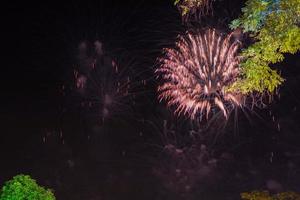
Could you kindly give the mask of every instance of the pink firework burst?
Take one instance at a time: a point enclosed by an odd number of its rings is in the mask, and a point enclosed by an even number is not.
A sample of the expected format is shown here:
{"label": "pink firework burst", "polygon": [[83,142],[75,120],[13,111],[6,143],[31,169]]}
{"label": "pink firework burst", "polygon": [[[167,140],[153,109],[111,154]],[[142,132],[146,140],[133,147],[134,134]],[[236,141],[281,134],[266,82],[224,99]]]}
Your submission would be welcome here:
{"label": "pink firework burst", "polygon": [[[132,82],[129,75],[132,65],[134,65],[134,61],[122,59],[120,55],[118,60],[116,60],[110,56],[110,53],[104,51],[101,42],[95,41],[93,46],[89,45],[85,42],[82,42],[79,46],[78,65],[76,70],[74,70],[75,84],[76,90],[82,97],[81,105],[86,108],[89,113],[100,117],[102,121],[116,117],[129,112],[134,102],[134,88],[136,84]],[[119,62],[123,64],[119,67]]]}
{"label": "pink firework burst", "polygon": [[204,115],[208,120],[210,113],[221,111],[226,119],[228,119],[229,114],[234,108],[243,106],[245,99],[243,95],[238,93],[228,92],[226,88],[236,81],[239,75],[239,67],[240,57],[237,55],[240,48],[240,42],[234,38],[234,32],[226,35],[220,33],[213,29],[209,29],[205,31],[189,31],[184,34],[179,36],[174,48],[168,48],[164,49],[164,56],[159,59],[160,65],[155,73],[162,79],[162,84],[158,87],[159,99],[167,101],[167,106],[175,108],[175,114],[179,115],[183,114],[188,116],[192,119],[201,119]]}

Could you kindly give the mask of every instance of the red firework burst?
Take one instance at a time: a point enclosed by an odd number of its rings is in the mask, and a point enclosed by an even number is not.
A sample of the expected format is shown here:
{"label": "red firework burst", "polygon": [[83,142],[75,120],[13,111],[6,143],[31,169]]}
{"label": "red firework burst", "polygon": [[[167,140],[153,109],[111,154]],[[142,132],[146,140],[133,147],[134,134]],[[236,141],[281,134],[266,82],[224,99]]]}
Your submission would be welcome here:
{"label": "red firework burst", "polygon": [[159,99],[166,101],[169,107],[175,107],[175,114],[182,114],[187,115],[192,119],[198,118],[201,120],[204,115],[207,119],[212,111],[221,110],[226,120],[229,114],[232,109],[243,105],[245,99],[242,94],[227,91],[226,88],[236,81],[239,75],[239,67],[240,57],[237,55],[240,48],[240,42],[233,37],[233,33],[226,35],[220,33],[213,29],[209,29],[205,31],[189,31],[184,34],[179,36],[174,48],[168,48],[164,49],[164,56],[159,59],[160,65],[155,73],[162,79],[163,83],[158,87]]}

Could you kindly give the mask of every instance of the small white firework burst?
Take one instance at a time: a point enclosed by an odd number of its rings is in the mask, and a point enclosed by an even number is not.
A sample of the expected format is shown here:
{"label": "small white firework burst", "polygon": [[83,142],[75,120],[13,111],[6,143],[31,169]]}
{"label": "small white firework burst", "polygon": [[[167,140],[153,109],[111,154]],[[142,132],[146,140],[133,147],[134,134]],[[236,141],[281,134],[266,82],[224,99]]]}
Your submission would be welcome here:
{"label": "small white firework burst", "polygon": [[226,35],[220,33],[213,29],[209,29],[204,31],[199,30],[193,31],[188,31],[184,34],[179,36],[174,48],[165,48],[163,57],[159,59],[159,66],[156,70],[156,73],[163,83],[158,87],[159,99],[167,101],[167,106],[175,108],[175,114],[181,114],[189,116],[192,119],[201,119],[205,115],[207,120],[210,114],[221,110],[226,120],[230,113],[234,108],[243,106],[245,99],[243,95],[238,93],[228,92],[226,88],[236,81],[240,72],[239,68],[240,58],[238,54],[240,47],[240,42],[234,38],[233,33]]}

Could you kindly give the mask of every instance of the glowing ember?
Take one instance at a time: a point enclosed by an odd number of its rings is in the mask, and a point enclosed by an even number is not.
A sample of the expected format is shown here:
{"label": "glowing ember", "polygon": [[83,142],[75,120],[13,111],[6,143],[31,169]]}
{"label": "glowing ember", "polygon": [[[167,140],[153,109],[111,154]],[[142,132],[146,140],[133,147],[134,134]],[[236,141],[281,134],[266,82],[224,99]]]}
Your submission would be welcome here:
{"label": "glowing ember", "polygon": [[192,119],[198,118],[202,119],[202,115],[208,118],[210,113],[221,110],[225,118],[227,119],[231,110],[236,107],[243,106],[244,98],[241,94],[233,93],[226,91],[226,87],[232,84],[238,78],[239,72],[239,58],[237,54],[241,43],[233,38],[233,33],[226,36],[213,29],[203,31],[198,30],[194,32],[190,31],[183,35],[179,36],[174,48],[165,48],[164,55],[160,60],[160,65],[156,72],[163,82],[158,88],[160,100],[166,100],[168,107],[175,107],[175,114],[179,114],[187,115]]}

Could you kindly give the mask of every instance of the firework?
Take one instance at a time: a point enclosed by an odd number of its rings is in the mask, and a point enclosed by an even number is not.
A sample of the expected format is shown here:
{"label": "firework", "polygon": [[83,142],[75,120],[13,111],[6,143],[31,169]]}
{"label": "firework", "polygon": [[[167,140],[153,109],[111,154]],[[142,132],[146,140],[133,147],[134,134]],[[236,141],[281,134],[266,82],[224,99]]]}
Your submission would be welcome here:
{"label": "firework", "polygon": [[[195,189],[199,190],[202,186],[206,186],[215,181],[217,173],[216,169],[217,165],[217,159],[212,155],[212,151],[205,146],[201,137],[194,129],[186,129],[187,127],[178,124],[167,120],[163,120],[163,126],[155,127],[161,137],[161,143],[157,145],[160,149],[159,153],[155,157],[153,168],[153,173],[161,182],[164,187],[177,195],[182,195],[188,199]],[[186,134],[188,132],[191,134]]]}
{"label": "firework", "polygon": [[174,48],[165,48],[163,57],[159,59],[160,65],[155,73],[162,79],[162,84],[158,87],[159,99],[167,101],[167,106],[171,107],[175,107],[175,114],[181,114],[189,116],[192,119],[201,118],[205,115],[207,120],[211,112],[221,111],[227,120],[230,112],[234,108],[243,106],[244,96],[238,93],[228,92],[226,88],[236,81],[239,75],[239,64],[240,58],[237,54],[240,48],[240,42],[233,37],[233,33],[226,35],[219,33],[213,29],[209,29],[205,31],[198,30],[196,31],[189,31],[184,34],[179,36]]}
{"label": "firework", "polygon": [[75,87],[77,91],[82,97],[81,105],[87,107],[89,112],[98,115],[103,120],[121,114],[130,107],[129,104],[131,98],[130,94],[131,84],[131,80],[128,74],[128,70],[127,66],[122,68],[118,65],[116,60],[111,57],[103,50],[102,43],[98,41],[94,42],[94,47],[90,47],[87,42],[83,42],[79,45],[78,66],[76,70],[74,70],[75,83]]}

